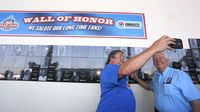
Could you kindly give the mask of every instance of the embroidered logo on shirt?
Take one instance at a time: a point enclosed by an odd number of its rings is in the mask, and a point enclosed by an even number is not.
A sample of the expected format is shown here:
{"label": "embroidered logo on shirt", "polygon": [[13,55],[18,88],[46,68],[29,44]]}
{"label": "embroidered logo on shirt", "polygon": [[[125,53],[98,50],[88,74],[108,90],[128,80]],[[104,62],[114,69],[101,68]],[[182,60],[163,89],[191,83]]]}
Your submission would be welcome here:
{"label": "embroidered logo on shirt", "polygon": [[168,77],[166,81],[165,80],[165,84],[171,84],[172,77]]}

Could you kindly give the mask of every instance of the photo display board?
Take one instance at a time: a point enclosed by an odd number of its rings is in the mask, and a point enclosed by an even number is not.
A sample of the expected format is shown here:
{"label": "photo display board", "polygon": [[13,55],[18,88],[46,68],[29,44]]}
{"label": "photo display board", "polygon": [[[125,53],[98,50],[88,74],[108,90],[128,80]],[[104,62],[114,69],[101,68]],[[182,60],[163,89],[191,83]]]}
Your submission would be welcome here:
{"label": "photo display board", "polygon": [[[123,47],[101,46],[78,46],[56,45],[0,45],[0,80],[29,81],[41,81],[64,82],[95,83],[99,83],[99,78],[106,61],[109,54],[112,50],[122,50],[124,53],[127,59],[140,53],[147,48],[133,47]],[[189,74],[194,84],[200,84],[200,39],[189,39],[190,49],[175,49],[171,51],[167,50],[165,52],[169,60],[170,66],[174,68],[179,69]],[[156,70],[153,63],[151,58],[137,73],[141,79],[147,81],[151,81],[152,73]],[[129,76],[129,83],[137,83]]]}

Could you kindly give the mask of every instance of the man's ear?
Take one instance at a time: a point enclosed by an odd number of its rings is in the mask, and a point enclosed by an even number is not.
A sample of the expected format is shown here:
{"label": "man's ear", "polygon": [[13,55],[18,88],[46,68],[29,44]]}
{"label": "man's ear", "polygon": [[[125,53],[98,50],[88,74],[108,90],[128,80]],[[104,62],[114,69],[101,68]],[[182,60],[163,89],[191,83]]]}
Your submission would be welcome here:
{"label": "man's ear", "polygon": [[166,58],[167,63],[169,66],[169,60],[170,59]]}
{"label": "man's ear", "polygon": [[108,63],[113,64],[114,64],[114,58],[110,58],[110,62]]}

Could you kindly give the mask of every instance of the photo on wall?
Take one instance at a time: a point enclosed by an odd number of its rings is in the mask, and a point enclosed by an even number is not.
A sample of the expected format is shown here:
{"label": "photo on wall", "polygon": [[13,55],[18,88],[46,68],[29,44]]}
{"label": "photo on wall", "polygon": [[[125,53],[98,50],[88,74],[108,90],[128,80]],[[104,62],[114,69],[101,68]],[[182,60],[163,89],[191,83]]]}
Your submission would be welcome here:
{"label": "photo on wall", "polygon": [[[0,80],[28,81],[57,82],[64,82],[87,83],[99,83],[100,79],[100,75],[109,54],[113,50],[121,50],[124,52],[126,59],[134,56],[140,53],[147,48],[135,47],[129,47],[97,46],[83,46],[51,45],[0,45]],[[199,49],[200,43],[199,39],[193,39],[189,40],[190,44],[197,43],[189,49],[173,49],[172,51],[166,50],[165,53],[169,59],[169,65],[174,68],[182,70],[190,75],[194,83],[197,84],[200,82],[200,60],[199,58],[200,54]],[[155,70],[152,59],[150,59],[137,73],[141,79],[147,81],[151,81],[152,75]],[[129,80],[130,83],[136,83],[130,75]]]}

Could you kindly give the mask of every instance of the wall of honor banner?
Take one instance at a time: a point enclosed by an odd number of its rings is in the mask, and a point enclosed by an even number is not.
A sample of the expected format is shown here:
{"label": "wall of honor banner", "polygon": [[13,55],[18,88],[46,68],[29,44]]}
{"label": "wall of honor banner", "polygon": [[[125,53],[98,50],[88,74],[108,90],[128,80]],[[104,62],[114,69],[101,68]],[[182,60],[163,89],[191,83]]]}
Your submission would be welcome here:
{"label": "wall of honor banner", "polygon": [[37,37],[37,36],[41,37],[45,36],[52,37],[50,36],[57,37],[90,37],[94,38],[98,37],[101,38],[105,37],[114,38],[129,38],[146,39],[146,32],[144,14],[134,13],[122,13],[100,12],[80,12],[54,11],[43,12],[41,11],[0,11],[0,36],[32,36]]}
{"label": "wall of honor banner", "polygon": [[[42,81],[65,82],[72,82],[95,83],[99,83],[99,77],[102,69],[109,53],[113,50],[119,49],[124,51],[126,58],[136,55],[144,50],[146,48],[132,47],[123,47],[101,46],[78,46],[56,45],[0,45],[0,80],[37,81]],[[189,39],[190,49],[175,49],[171,51],[167,50],[165,51],[170,61],[170,66],[175,68],[180,69],[186,72],[192,77],[193,83],[198,84],[200,83],[200,39]],[[141,69],[138,73],[140,78],[147,81],[151,81],[152,74],[155,69],[152,62],[151,58]],[[135,83],[135,81],[129,76],[129,83]]]}

